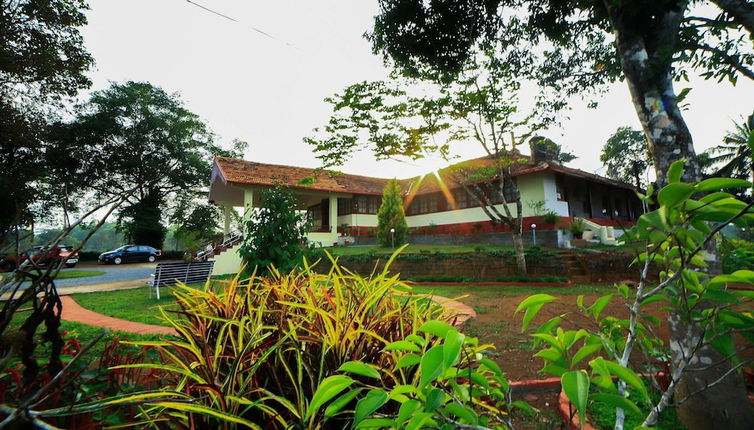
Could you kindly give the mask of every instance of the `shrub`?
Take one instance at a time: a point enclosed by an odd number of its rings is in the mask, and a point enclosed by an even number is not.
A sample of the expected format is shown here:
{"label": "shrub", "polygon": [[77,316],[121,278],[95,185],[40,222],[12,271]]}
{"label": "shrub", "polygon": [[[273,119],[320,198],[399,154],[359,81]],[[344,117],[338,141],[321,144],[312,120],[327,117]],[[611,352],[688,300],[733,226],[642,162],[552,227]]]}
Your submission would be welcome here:
{"label": "shrub", "polygon": [[543,216],[542,218],[544,223],[549,224],[554,224],[558,222],[560,220],[560,216],[555,213],[555,212],[551,211],[547,211]]}
{"label": "shrub", "polygon": [[724,239],[719,242],[718,249],[722,262],[723,273],[732,273],[738,270],[754,270],[754,243],[743,240],[734,240]]}
{"label": "shrub", "polygon": [[400,192],[400,187],[397,180],[393,179],[389,181],[384,190],[382,198],[382,202],[377,214],[378,220],[378,229],[377,236],[379,243],[383,246],[390,246],[399,245],[404,244],[408,233],[408,228],[403,207],[403,201]]}
{"label": "shrub", "polygon": [[[430,318],[439,316],[440,308],[429,300],[409,298],[399,295],[410,288],[386,273],[391,259],[382,273],[366,279],[346,271],[335,264],[328,274],[316,274],[305,264],[302,273],[283,274],[272,268],[269,277],[255,277],[242,281],[238,277],[216,286],[209,283],[199,290],[179,284],[175,292],[182,319],[163,312],[164,318],[178,331],[180,340],[176,342],[146,342],[162,352],[162,362],[139,366],[164,369],[179,379],[172,388],[190,394],[195,401],[189,405],[171,403],[147,410],[149,419],[175,421],[198,428],[218,428],[219,420],[258,428],[312,428],[331,419],[314,393],[348,362],[358,361],[371,369],[395,366],[395,356],[383,350],[385,345],[404,338]],[[379,386],[389,390],[395,385],[395,380],[385,378]],[[349,423],[342,419],[336,425],[343,429]],[[349,405],[350,399],[344,398],[341,406]]]}
{"label": "shrub", "polygon": [[586,228],[585,225],[583,218],[575,217],[571,222],[569,228],[570,232],[575,236],[579,236],[582,235]]}
{"label": "shrub", "polygon": [[301,261],[302,251],[306,244],[306,235],[309,229],[309,224],[304,214],[296,213],[297,200],[293,193],[283,187],[275,187],[263,191],[261,195],[262,207],[256,208],[245,224],[245,232],[244,241],[239,249],[239,253],[251,271],[256,268],[261,271],[267,271],[269,266],[273,266],[283,271],[288,271],[292,269]]}

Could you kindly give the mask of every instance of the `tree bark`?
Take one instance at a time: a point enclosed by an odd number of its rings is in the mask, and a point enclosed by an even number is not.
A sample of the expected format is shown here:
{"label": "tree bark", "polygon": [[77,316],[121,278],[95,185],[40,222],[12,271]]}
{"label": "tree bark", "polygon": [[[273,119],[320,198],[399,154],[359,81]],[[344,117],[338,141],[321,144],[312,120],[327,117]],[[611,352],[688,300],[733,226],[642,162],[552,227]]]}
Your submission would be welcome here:
{"label": "tree bark", "polygon": [[[686,181],[699,181],[701,174],[695,152],[691,135],[679,109],[673,86],[671,67],[671,59],[665,57],[664,52],[671,52],[675,44],[687,2],[679,2],[678,8],[665,11],[663,16],[658,16],[655,23],[645,22],[638,26],[633,15],[627,20],[628,11],[621,8],[618,3],[606,1],[606,7],[609,12],[613,26],[622,69],[631,94],[634,106],[642,125],[657,174],[657,182],[660,187],[667,184],[666,173],[673,162],[682,159],[687,159],[682,179]],[[754,414],[746,396],[741,377],[736,372],[732,372],[719,383],[690,398],[679,407],[679,415],[690,430],[717,428],[736,429],[749,428],[754,419]],[[710,347],[695,351],[696,343],[702,330],[699,324],[686,322],[680,314],[671,311],[669,316],[670,330],[670,343],[672,352],[671,365],[676,368],[684,356],[694,355],[695,370],[684,374],[677,390],[676,399],[698,391],[719,378],[732,368],[731,363]],[[721,363],[717,366],[709,367],[711,363]]]}
{"label": "tree bark", "polygon": [[516,260],[517,272],[520,275],[527,275],[527,269],[525,255],[521,229],[512,231],[512,240],[514,248]]}

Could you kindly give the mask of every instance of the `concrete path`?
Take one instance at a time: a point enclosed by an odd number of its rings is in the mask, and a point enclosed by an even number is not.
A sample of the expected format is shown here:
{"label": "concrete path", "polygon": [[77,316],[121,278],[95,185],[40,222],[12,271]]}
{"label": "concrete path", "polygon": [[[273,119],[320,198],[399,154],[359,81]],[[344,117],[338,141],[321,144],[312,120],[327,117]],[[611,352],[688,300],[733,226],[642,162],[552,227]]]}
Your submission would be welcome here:
{"label": "concrete path", "polygon": [[112,330],[138,334],[173,335],[177,334],[173,328],[169,327],[134,322],[107,316],[89,310],[82,307],[69,296],[61,296],[62,306],[62,319],[67,321],[77,322],[93,326],[105,328]]}
{"label": "concrete path", "polygon": [[[81,307],[74,299],[69,296],[62,296],[61,299],[63,306],[62,319],[68,321],[77,322],[93,326],[107,328],[112,330],[140,334],[163,334],[176,335],[175,329],[169,327],[139,323],[107,316],[98,313]],[[429,297],[444,307],[447,315],[455,318],[454,325],[459,326],[467,320],[476,316],[475,311],[465,304],[449,298],[435,295]]]}

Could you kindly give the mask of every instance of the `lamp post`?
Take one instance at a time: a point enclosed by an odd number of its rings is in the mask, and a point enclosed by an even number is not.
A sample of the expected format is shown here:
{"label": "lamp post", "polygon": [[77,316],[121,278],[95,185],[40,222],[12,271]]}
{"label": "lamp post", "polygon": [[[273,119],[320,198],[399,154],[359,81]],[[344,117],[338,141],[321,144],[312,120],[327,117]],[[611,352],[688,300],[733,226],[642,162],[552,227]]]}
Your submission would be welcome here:
{"label": "lamp post", "polygon": [[394,237],[395,229],[393,228],[390,229],[391,237],[391,242],[392,248],[394,251]]}
{"label": "lamp post", "polygon": [[533,245],[536,245],[536,224],[531,224],[532,234],[532,239]]}

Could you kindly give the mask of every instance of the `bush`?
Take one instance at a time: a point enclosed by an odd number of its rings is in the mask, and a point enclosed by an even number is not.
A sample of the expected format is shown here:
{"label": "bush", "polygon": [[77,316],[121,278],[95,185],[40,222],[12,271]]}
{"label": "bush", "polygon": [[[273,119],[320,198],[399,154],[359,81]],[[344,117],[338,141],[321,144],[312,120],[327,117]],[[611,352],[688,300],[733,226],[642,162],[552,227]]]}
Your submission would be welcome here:
{"label": "bush", "polygon": [[[180,341],[147,343],[162,352],[162,362],[141,365],[167,370],[177,382],[165,388],[189,393],[195,401],[189,405],[175,403],[145,410],[150,418],[184,423],[191,422],[195,428],[218,428],[223,421],[259,428],[308,428],[332,420],[314,394],[317,389],[347,363],[357,360],[370,369],[393,368],[396,357],[383,349],[388,343],[402,339],[412,333],[427,320],[440,315],[440,307],[425,299],[412,299],[398,295],[410,288],[387,274],[387,267],[379,274],[367,279],[346,272],[333,262],[333,269],[327,274],[314,274],[307,265],[301,273],[282,274],[273,269],[269,277],[255,277],[242,281],[237,277],[215,287],[208,283],[202,290],[179,285],[174,294],[181,309],[179,319],[163,311],[164,318],[178,331]],[[385,378],[376,385],[389,390],[395,385],[395,379]],[[348,426],[348,419],[339,419],[335,426],[342,429]],[[350,405],[347,397],[341,406]],[[405,375],[411,377],[413,370]]]}
{"label": "bush", "polygon": [[377,237],[380,244],[385,247],[404,244],[408,233],[408,228],[403,207],[403,201],[400,192],[400,187],[397,180],[393,179],[389,181],[384,190],[382,198],[382,202],[377,214],[378,222],[378,228]]}
{"label": "bush", "polygon": [[576,217],[572,221],[569,227],[570,232],[575,236],[579,237],[578,236],[582,235],[586,228],[585,225],[583,218]]}
{"label": "bush", "polygon": [[261,195],[262,207],[255,209],[253,215],[245,222],[245,230],[244,241],[239,249],[239,253],[247,265],[248,270],[252,271],[256,268],[261,271],[268,272],[272,266],[286,273],[298,265],[302,258],[303,250],[306,246],[309,224],[305,214],[296,213],[297,200],[293,193],[282,187],[275,187],[263,191]]}
{"label": "bush", "polygon": [[722,263],[722,268],[724,273],[732,273],[738,270],[754,270],[754,243],[744,240],[727,239],[723,238],[718,245],[718,250]]}
{"label": "bush", "polygon": [[554,224],[558,222],[560,220],[560,216],[555,213],[555,212],[551,211],[547,211],[543,216],[542,218],[544,223],[549,224]]}

